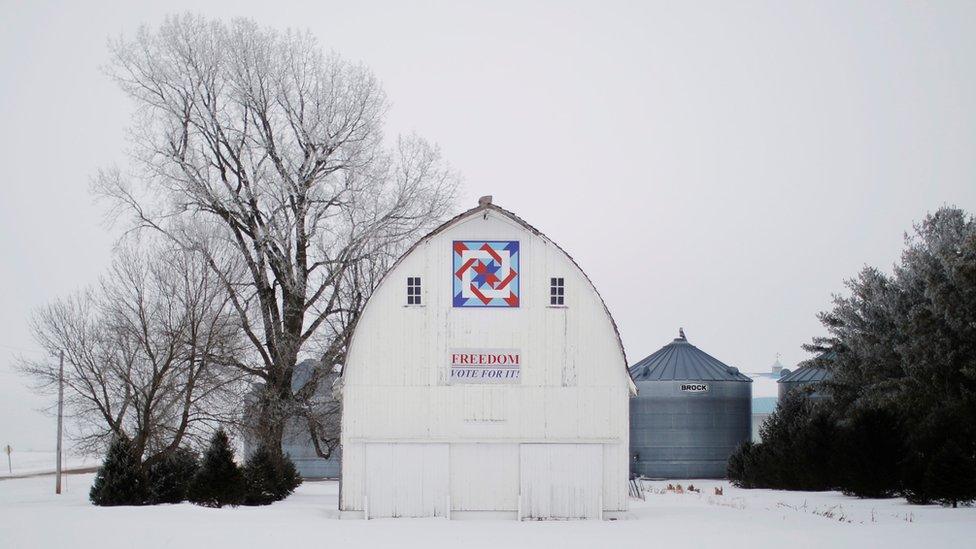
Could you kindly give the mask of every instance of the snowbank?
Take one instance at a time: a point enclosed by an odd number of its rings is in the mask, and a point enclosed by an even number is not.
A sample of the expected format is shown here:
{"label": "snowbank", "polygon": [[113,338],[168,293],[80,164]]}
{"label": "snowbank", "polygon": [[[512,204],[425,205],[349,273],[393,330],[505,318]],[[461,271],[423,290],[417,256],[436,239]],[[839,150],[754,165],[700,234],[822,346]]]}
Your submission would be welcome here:
{"label": "snowbank", "polygon": [[[831,492],[809,493],[735,489],[720,481],[690,481],[702,488],[701,494],[664,492],[667,482],[648,482],[647,501],[634,500],[624,520],[600,522],[519,522],[504,520],[473,521],[434,519],[339,520],[336,508],[339,485],[334,481],[306,482],[295,495],[273,506],[260,508],[208,509],[186,504],[149,507],[95,508],[85,498],[93,475],[70,475],[66,494],[54,497],[51,477],[0,481],[0,547],[147,548],[182,547],[226,548],[308,546],[339,547],[485,547],[510,549],[520,547],[592,548],[609,546],[649,548],[663,545],[730,547],[870,547],[968,547],[976,533],[976,510],[907,505],[903,500],[859,500]],[[724,496],[712,495],[715,486],[724,487]]]}

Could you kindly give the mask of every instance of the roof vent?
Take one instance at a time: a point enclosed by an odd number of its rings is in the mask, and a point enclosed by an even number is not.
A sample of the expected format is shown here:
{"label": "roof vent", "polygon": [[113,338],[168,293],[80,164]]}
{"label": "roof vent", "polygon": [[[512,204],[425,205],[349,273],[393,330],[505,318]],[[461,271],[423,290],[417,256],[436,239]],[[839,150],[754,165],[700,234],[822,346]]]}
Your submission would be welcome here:
{"label": "roof vent", "polygon": [[675,340],[679,340],[686,341],[687,339],[683,330],[683,328],[679,328],[679,335],[677,339]]}
{"label": "roof vent", "polygon": [[481,207],[488,206],[486,205],[491,205],[493,199],[492,195],[487,195],[480,197],[478,200],[478,205]]}

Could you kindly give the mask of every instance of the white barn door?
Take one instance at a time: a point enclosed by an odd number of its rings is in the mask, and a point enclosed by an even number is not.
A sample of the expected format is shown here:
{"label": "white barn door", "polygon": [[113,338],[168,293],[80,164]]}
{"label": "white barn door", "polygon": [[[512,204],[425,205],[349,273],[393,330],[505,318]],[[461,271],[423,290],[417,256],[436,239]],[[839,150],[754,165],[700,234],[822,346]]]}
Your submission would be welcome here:
{"label": "white barn door", "polygon": [[449,472],[449,453],[447,444],[395,443],[367,443],[366,447],[365,510],[368,518],[447,516]]}
{"label": "white barn door", "polygon": [[520,448],[520,488],[523,518],[548,519],[598,519],[601,515],[601,501],[603,489],[603,449],[601,444],[522,444]]}

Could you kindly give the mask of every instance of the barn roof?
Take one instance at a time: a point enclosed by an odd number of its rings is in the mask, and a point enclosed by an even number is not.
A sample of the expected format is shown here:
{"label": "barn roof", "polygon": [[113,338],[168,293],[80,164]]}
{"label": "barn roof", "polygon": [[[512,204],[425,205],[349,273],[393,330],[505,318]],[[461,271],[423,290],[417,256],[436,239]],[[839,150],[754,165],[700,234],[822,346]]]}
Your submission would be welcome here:
{"label": "barn roof", "polygon": [[630,368],[631,377],[637,381],[660,381],[683,380],[706,381],[731,381],[752,382],[751,378],[743,374],[736,368],[727,365],[689,343],[682,329],[672,342],[637,363]]}

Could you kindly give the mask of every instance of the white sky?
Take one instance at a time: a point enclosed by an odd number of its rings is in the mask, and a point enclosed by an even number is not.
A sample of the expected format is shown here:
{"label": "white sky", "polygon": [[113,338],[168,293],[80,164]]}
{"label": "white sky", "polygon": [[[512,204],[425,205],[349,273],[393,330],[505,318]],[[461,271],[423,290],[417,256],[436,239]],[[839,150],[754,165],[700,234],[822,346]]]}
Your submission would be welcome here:
{"label": "white sky", "polygon": [[745,372],[767,369],[779,351],[787,367],[806,357],[799,346],[821,331],[815,315],[864,263],[888,268],[899,256],[903,232],[926,213],[946,203],[976,211],[976,2],[590,3],[398,3],[245,1],[197,3],[169,0],[156,6],[98,2],[0,2],[0,272],[0,445],[40,449],[53,447],[53,421],[34,411],[46,402],[30,394],[10,368],[14,353],[37,353],[24,322],[34,307],[93,282],[106,266],[114,235],[101,225],[101,209],[88,195],[88,179],[98,167],[122,161],[130,105],[101,72],[107,38],[190,8],[213,16],[247,16],[269,26],[310,28],[325,47],[368,64],[383,82],[393,105],[388,124],[392,132],[416,131],[437,143],[466,180],[465,209],[486,193],[549,235],[577,259],[602,293],[620,327],[631,364],[670,341],[682,325],[692,343]]}

